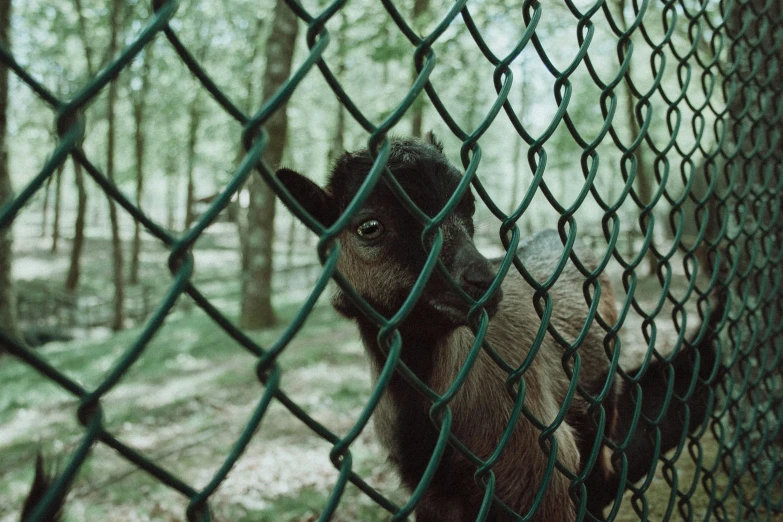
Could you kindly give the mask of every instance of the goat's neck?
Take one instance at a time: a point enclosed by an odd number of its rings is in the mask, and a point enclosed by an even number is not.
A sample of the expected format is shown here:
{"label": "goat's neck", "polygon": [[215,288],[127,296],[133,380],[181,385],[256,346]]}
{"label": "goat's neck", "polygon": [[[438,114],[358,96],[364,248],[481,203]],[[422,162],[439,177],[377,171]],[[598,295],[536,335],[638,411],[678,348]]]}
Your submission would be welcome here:
{"label": "goat's neck", "polygon": [[[408,324],[402,324],[399,330],[402,342],[400,358],[416,376],[426,384],[430,382],[433,371],[435,357],[439,347],[443,346],[451,337],[456,328],[439,328],[425,322],[424,326],[420,325],[413,327]],[[371,358],[376,374],[380,372],[387,361],[389,347],[380,345],[378,340],[379,328],[369,321],[363,318],[356,318],[363,342]],[[393,388],[403,384],[404,378],[396,371],[389,386]],[[411,388],[406,383],[405,387]]]}

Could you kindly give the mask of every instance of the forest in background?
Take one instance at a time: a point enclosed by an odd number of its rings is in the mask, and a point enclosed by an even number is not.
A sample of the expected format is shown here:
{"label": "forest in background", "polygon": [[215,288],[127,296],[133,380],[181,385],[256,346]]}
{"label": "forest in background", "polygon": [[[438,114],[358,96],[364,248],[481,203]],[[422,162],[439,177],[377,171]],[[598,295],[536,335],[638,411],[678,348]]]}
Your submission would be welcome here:
{"label": "forest in background", "polygon": [[[631,0],[614,0],[593,16],[588,30],[563,3],[546,3],[537,22],[536,36],[549,66],[531,43],[512,61],[510,102],[529,137],[546,137],[540,149],[521,139],[502,110],[479,140],[482,156],[477,176],[499,208],[511,213],[529,192],[543,150],[546,154],[543,181],[518,223],[524,234],[553,226],[580,196],[586,175],[595,167],[594,192],[616,209],[621,231],[619,249],[633,262],[647,227],[663,253],[674,234],[668,217],[673,203],[683,199],[687,181],[695,179],[691,192],[699,195],[699,170],[715,151],[719,129],[713,126],[721,89],[698,64],[715,64],[717,51],[709,33],[692,34],[687,6],[699,11],[700,2],[647,3],[642,16]],[[148,216],[178,234],[188,229],[221,191],[243,159],[242,128],[195,79],[162,33],[157,36],[86,109],[85,153]],[[167,250],[110,200],[76,162],[68,161],[48,181],[14,223],[17,253],[13,272],[23,294],[40,274],[24,259],[30,250],[49,248],[61,260],[63,301],[110,296],[112,314],[101,321],[116,331],[137,321],[127,309],[147,309],[165,289],[165,278],[145,272],[144,258],[162,260]],[[195,247],[196,277],[233,279],[239,283],[236,316],[241,326],[252,329],[274,325],[273,297],[308,287],[317,275],[316,239],[278,202],[259,176],[254,175]],[[247,114],[254,114],[307,56],[306,27],[281,0],[221,2],[199,0],[182,3],[170,27],[227,98]],[[142,31],[153,15],[147,2],[72,0],[53,5],[37,0],[15,4],[8,29],[13,56],[32,76],[63,100],[74,95]],[[380,3],[356,0],[327,21],[331,39],[323,58],[367,119],[377,125],[395,109],[415,80],[414,49]],[[323,182],[331,162],[343,151],[366,147],[368,134],[344,108],[315,68],[267,125],[271,140],[264,159],[273,167],[285,165]],[[430,80],[452,118],[468,134],[481,125],[497,98],[493,67],[476,44],[467,25],[458,17],[432,46],[437,60]],[[53,111],[12,73],[8,85],[8,169],[13,188],[22,189],[39,171],[57,144]],[[472,18],[494,55],[503,57],[514,49],[524,31],[531,4],[486,0],[469,5]],[[391,134],[415,136],[432,129],[455,164],[462,165],[459,142],[426,96],[422,94]],[[590,194],[574,213],[579,235],[602,253],[606,248],[604,211]],[[421,35],[433,30],[452,5],[439,0],[413,0],[397,6]],[[477,215],[479,241],[489,253],[501,253],[497,219],[481,204]],[[85,274],[81,259],[92,241],[106,261]],[[580,40],[588,39],[592,71],[578,58]],[[621,42],[614,31],[630,29],[641,19],[629,42]],[[684,198],[686,229],[690,224],[695,198]],[[580,62],[565,79],[557,79],[551,70],[567,70],[574,61]],[[655,201],[653,223],[639,205]],[[624,192],[628,174],[636,173],[631,196]],[[623,56],[631,52],[625,79],[620,79]],[[318,13],[328,4],[308,2],[303,7]],[[571,130],[557,113],[565,104]],[[656,260],[651,255],[643,271],[653,272]],[[592,8],[592,2],[575,2],[575,8]],[[609,86],[602,91],[590,75]],[[608,269],[623,271],[614,259]],[[283,287],[273,283],[287,273]]]}
{"label": "forest in background", "polygon": [[[593,190],[573,214],[579,236],[601,254],[607,251],[606,229],[616,223],[595,200],[599,196],[615,208],[621,233],[607,269],[624,303],[635,302],[624,325],[623,342],[645,348],[650,329],[640,323],[650,310],[659,353],[672,348],[681,324],[671,305],[681,298],[694,305],[687,262],[668,254],[695,241],[694,207],[711,175],[723,169],[716,151],[740,143],[743,154],[781,147],[775,136],[742,141],[747,128],[729,128],[725,118],[753,118],[768,109],[766,97],[750,101],[755,83],[736,96],[720,75],[737,65],[726,43],[710,31],[722,22],[722,7],[715,1],[642,2],[610,0],[601,6],[586,1],[541,3],[535,38],[513,61],[509,101],[529,137],[521,139],[502,110],[478,141],[482,154],[477,176],[499,208],[510,213],[529,193],[533,198],[518,222],[523,234],[557,226],[565,210],[581,197],[586,174],[595,167]],[[0,234],[0,332],[22,331],[31,343],[53,334],[104,329],[106,338],[53,344],[38,352],[88,387],[98,384],[127,347],[140,340],[146,318],[172,286],[168,249],[119,208],[78,164],[69,159]],[[86,107],[84,154],[151,218],[180,236],[202,216],[245,158],[241,125],[197,82],[162,32]],[[184,295],[122,387],[106,400],[108,429],[200,485],[223,461],[257,403],[260,386],[248,356],[217,325],[188,309],[193,303]],[[194,244],[195,283],[208,299],[264,346],[275,343],[319,275],[315,236],[293,218],[255,175]],[[224,93],[245,114],[254,114],[308,57],[307,28],[281,0],[220,2],[195,0],[182,3],[169,26]],[[147,1],[35,0],[0,4],[0,42],[27,72],[62,100],[71,99],[140,34],[154,16]],[[216,499],[223,520],[310,520],[325,504],[335,479],[328,445],[289,416],[286,423],[273,415]],[[357,107],[376,125],[393,112],[414,81],[414,49],[379,2],[352,0],[326,22],[331,40],[323,57]],[[0,371],[8,392],[0,399],[0,479],[0,516],[12,520],[29,484],[37,437],[47,455],[74,452],[84,432],[73,417],[74,398],[46,383],[24,364],[2,364]],[[370,381],[354,330],[321,306],[282,356],[287,390],[313,415],[340,434],[349,429],[364,407]],[[294,92],[284,116],[266,124],[271,140],[264,160],[294,168],[322,182],[337,154],[366,146],[369,134],[345,110],[315,68]],[[38,175],[57,146],[56,111],[4,67],[0,79],[0,153],[0,207]],[[123,513],[135,520],[142,495],[153,519],[181,520],[183,499],[99,444],[74,493],[73,516],[96,520]],[[430,81],[452,117],[467,134],[481,126],[497,97],[495,72],[459,16],[432,46],[437,59]],[[731,229],[727,239],[745,241],[745,254],[759,266],[774,262],[774,237],[756,232],[778,219],[767,168],[741,173],[730,174],[736,196],[748,187],[749,201],[736,205],[748,233]],[[536,2],[470,1],[469,12],[492,52],[502,57],[517,45]],[[455,136],[425,94],[390,132],[416,136],[432,129],[458,166],[462,141]],[[395,480],[380,461],[371,428],[356,445],[357,469],[394,498]],[[435,0],[411,0],[394,3],[419,34],[433,30],[452,5]],[[485,253],[501,254],[498,219],[479,202],[477,240]],[[386,520],[387,514],[354,490],[341,520]],[[672,488],[658,473],[650,505],[660,506],[689,487],[689,479]],[[747,40],[775,43],[762,24],[747,24]],[[705,459],[717,465],[727,454],[706,436]],[[642,254],[643,236],[648,230],[659,256]],[[632,290],[623,284],[624,263],[640,279]],[[536,169],[543,164],[542,150],[547,153],[542,185],[531,191]],[[697,457],[685,455],[676,463],[690,474]],[[312,14],[329,8],[326,2],[304,2]],[[709,494],[697,501],[698,513],[708,513]],[[317,470],[317,484],[295,482]],[[588,41],[589,68],[579,50]],[[757,404],[738,402],[754,413]],[[590,9],[589,24],[578,18]],[[638,520],[632,512],[617,520]],[[733,19],[734,35],[743,20]],[[35,330],[52,324],[55,332]],[[627,41],[617,35],[632,29]]]}

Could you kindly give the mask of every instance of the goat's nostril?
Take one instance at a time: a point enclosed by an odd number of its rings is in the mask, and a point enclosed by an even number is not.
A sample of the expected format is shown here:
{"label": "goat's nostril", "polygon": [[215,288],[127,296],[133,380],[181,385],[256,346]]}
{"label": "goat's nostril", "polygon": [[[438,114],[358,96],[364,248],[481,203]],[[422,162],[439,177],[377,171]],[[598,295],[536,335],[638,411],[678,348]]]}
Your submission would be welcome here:
{"label": "goat's nostril", "polygon": [[462,275],[462,283],[468,293],[473,297],[479,297],[486,292],[494,281],[495,275],[487,266],[470,266]]}
{"label": "goat's nostril", "polygon": [[473,280],[465,280],[464,286],[474,290],[478,291],[483,294],[491,285],[493,281],[492,279],[475,279]]}
{"label": "goat's nostril", "polygon": [[472,241],[466,240],[457,250],[452,260],[451,269],[455,280],[463,290],[473,299],[479,299],[484,296],[494,281],[497,274],[491,263],[482,255],[478,251]]}

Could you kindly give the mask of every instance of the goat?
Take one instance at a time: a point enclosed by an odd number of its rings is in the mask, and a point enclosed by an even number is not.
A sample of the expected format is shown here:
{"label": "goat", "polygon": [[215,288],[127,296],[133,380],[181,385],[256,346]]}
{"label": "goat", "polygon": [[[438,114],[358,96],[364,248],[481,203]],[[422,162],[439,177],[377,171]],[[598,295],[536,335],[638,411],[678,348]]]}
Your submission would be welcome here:
{"label": "goat", "polygon": [[[588,305],[584,296],[584,276],[569,259],[550,291],[553,307],[549,325],[570,344],[588,327],[577,352],[581,356],[580,391],[573,395],[562,422],[554,429],[559,464],[574,475],[584,470],[599,432],[585,393],[596,398],[606,387],[604,436],[619,441],[628,434],[633,416],[631,393],[609,369],[613,346],[595,319],[588,325]],[[342,250],[337,269],[365,301],[385,317],[394,316],[408,296],[425,263],[427,253],[422,244],[423,225],[408,212],[385,183],[378,183],[339,238]],[[439,257],[455,282],[474,300],[486,298],[484,307],[490,319],[486,339],[510,367],[520,367],[528,356],[542,322],[534,307],[534,291],[515,270],[510,270],[495,295],[487,295],[500,267],[480,254],[473,242],[475,199],[468,189],[441,227],[444,240]],[[409,315],[399,325],[401,359],[422,382],[439,394],[446,392],[462,367],[475,339],[466,317],[471,305],[435,270]],[[535,522],[567,522],[576,518],[576,507],[569,492],[570,478],[556,468],[547,482],[545,474],[550,443],[539,443],[541,432],[527,417],[521,415],[505,448],[493,467],[496,499],[486,520],[494,522],[517,520],[508,510],[524,515],[533,508],[538,492],[544,493],[531,519]],[[374,414],[376,430],[407,490],[416,489],[432,456],[439,432],[429,414],[431,402],[395,371]],[[464,383],[449,404],[452,414],[451,434],[482,461],[491,457],[509,421],[514,401],[504,385],[508,376],[482,349]],[[429,217],[435,216],[454,193],[462,174],[445,158],[441,146],[430,133],[427,139],[393,138],[387,166],[413,202]],[[477,519],[485,490],[473,479],[477,468],[456,448],[448,446],[431,481],[416,508],[417,522],[469,522]],[[277,177],[296,200],[325,227],[334,224],[357,193],[375,160],[368,150],[343,154],[334,166],[324,189],[292,169],[278,169]],[[524,375],[526,387],[525,409],[545,426],[554,423],[566,398],[570,382],[563,365],[573,368],[573,361],[564,361],[563,347],[548,332]],[[554,231],[535,234],[520,245],[517,255],[528,272],[540,282],[551,277],[563,252],[563,243]],[[608,446],[604,446],[587,479],[588,509],[596,519],[617,494],[621,476],[613,467]],[[356,322],[376,379],[385,362],[387,350],[378,341],[379,328],[338,287],[332,301],[335,310]],[[633,462],[626,478],[631,481],[644,477],[657,453],[643,429],[632,435],[626,456]],[[615,299],[610,280],[603,274],[598,277],[601,289],[597,313],[609,329],[617,323]],[[671,424],[658,449],[662,452],[675,447],[683,430],[683,407],[663,414],[661,424]],[[658,362],[653,362],[641,384],[653,394],[665,395],[668,385]],[[591,251],[578,244],[572,248],[587,270],[595,271],[597,264]],[[683,373],[693,369],[693,358],[683,352],[676,358]],[[703,421],[708,411],[695,407],[690,428]],[[643,453],[638,459],[631,452],[637,448]],[[703,401],[703,395],[696,394],[693,402]],[[624,398],[623,411],[618,406],[619,397]],[[654,403],[660,409],[662,397]]]}
{"label": "goat", "polygon": [[[633,433],[631,431],[636,399],[632,386],[623,386],[618,402],[626,406],[619,411],[616,425],[611,439],[616,442],[623,441],[631,434],[624,452],[627,462],[625,480],[629,484],[639,481],[650,473],[655,459],[676,447],[685,439],[686,435],[701,427],[712,411],[713,401],[708,383],[718,381],[726,370],[720,363],[715,345],[728,303],[728,292],[726,286],[719,286],[716,293],[710,300],[712,306],[704,336],[691,350],[683,349],[673,357],[668,366],[660,361],[652,361],[644,375],[639,375],[638,369],[629,372],[631,377],[638,380],[643,398],[640,408],[641,417]],[[600,516],[603,509],[617,498],[621,482],[621,473],[615,471],[606,476],[590,475],[585,483],[588,492],[587,507],[595,516]],[[677,398],[690,395],[687,400],[671,399],[667,408],[667,398],[672,392]],[[673,382],[669,382],[667,366],[673,371]],[[654,425],[649,419],[658,419]]]}
{"label": "goat", "polygon": [[[28,520],[32,515],[45,496],[55,479],[55,477],[46,472],[42,456],[39,453],[36,459],[34,478],[29,492],[22,509],[21,518],[21,522]],[[40,520],[47,522],[60,522],[63,516],[62,512],[65,499],[65,494],[56,497],[45,507]]]}
{"label": "goat", "polygon": [[[389,188],[379,183],[339,239],[343,250],[337,268],[367,302],[387,318],[394,314],[404,302],[425,262],[426,254],[420,243],[423,226],[402,207]],[[435,271],[409,316],[398,326],[402,341],[401,358],[414,374],[437,393],[445,392],[460,370],[475,339],[466,318],[470,305]],[[540,488],[546,489],[532,521],[573,521],[576,512],[569,495],[570,478],[555,470],[546,485],[547,455],[539,441],[540,431],[523,416],[494,467],[496,496],[510,509],[523,514],[530,509]],[[428,463],[439,432],[428,415],[431,404],[399,375],[393,375],[375,415],[376,429],[407,489],[416,488]],[[451,402],[453,435],[481,460],[490,458],[508,422],[514,401],[504,388],[508,375],[482,350],[466,380]],[[431,217],[439,212],[460,183],[461,173],[447,161],[434,137],[427,140],[394,139],[387,165],[413,202]],[[485,308],[491,319],[485,339],[510,366],[519,367],[527,357],[542,322],[533,306],[533,289],[513,270],[504,279],[501,290],[487,300]],[[426,522],[476,520],[484,491],[473,479],[476,468],[458,451],[450,447],[442,458],[435,476],[417,507],[417,521]],[[488,292],[498,270],[473,244],[474,195],[468,190],[441,227],[444,239],[440,258],[452,277],[471,298],[478,299]],[[327,226],[333,223],[353,198],[374,161],[367,150],[343,155],[336,163],[325,190],[295,171],[279,169],[278,178],[311,215]],[[529,413],[545,425],[554,423],[571,383],[563,368],[563,350],[549,333],[524,376],[527,392],[524,404]],[[549,294],[553,302],[551,326],[570,343],[577,338],[587,321],[588,307],[583,296],[584,277],[569,260]],[[604,331],[593,321],[578,351],[582,361],[578,384],[591,395],[596,396],[611,381],[606,403],[612,427],[620,381],[609,373],[609,359],[604,349]],[[580,469],[580,454],[588,453],[596,436],[584,396],[574,394],[564,420],[555,431],[558,462],[573,473]],[[564,249],[556,232],[536,233],[519,247],[518,256],[531,275],[542,281],[551,276]],[[332,300],[337,312],[356,321],[376,376],[385,362],[385,349],[378,344],[379,327],[363,315],[340,289]],[[598,313],[609,326],[618,320],[610,282],[602,274]],[[590,251],[576,245],[574,252],[590,271],[596,264]],[[511,519],[496,503],[488,519],[499,522]],[[597,465],[608,466],[606,456]]]}

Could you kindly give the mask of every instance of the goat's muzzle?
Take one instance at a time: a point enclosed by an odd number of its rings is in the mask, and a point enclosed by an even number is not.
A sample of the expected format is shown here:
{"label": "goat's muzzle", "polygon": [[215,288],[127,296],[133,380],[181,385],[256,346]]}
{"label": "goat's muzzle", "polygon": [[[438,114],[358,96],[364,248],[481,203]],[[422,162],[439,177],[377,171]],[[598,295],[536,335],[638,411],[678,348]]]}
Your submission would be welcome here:
{"label": "goat's muzzle", "polygon": [[[470,298],[477,301],[482,299],[486,296],[495,280],[497,273],[491,262],[478,251],[472,241],[465,241],[460,246],[453,258],[450,268],[452,278]],[[465,324],[471,304],[455,292],[448,290],[435,297],[432,303],[434,307],[449,317],[456,323]],[[488,298],[484,306],[490,318],[496,313],[503,297],[502,289],[498,287],[496,291]]]}

